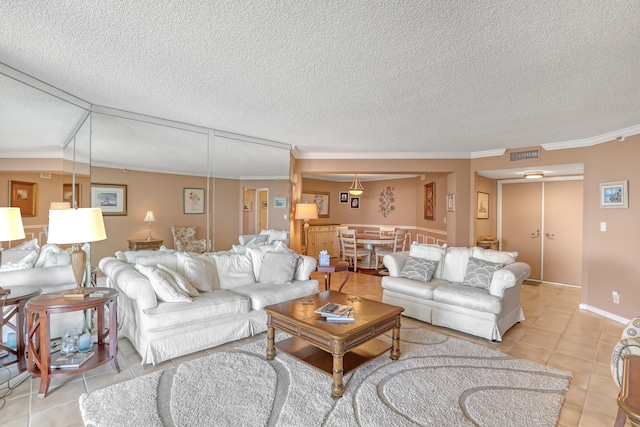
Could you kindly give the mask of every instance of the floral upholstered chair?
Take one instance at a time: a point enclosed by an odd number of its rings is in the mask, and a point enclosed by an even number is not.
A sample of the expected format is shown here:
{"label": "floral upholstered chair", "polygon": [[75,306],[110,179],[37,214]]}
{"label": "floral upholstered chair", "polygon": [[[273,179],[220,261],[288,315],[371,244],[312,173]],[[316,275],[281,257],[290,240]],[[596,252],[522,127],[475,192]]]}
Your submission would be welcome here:
{"label": "floral upholstered chair", "polygon": [[614,380],[619,387],[621,385],[622,375],[622,366],[621,355],[640,355],[640,317],[634,317],[627,325],[623,331],[621,338],[617,345],[614,348],[611,361],[611,372]]}
{"label": "floral upholstered chair", "polygon": [[197,240],[195,238],[197,226],[171,226],[171,229],[174,240],[174,248],[179,251],[187,252],[204,253],[207,249],[207,243],[206,239],[201,239]]}

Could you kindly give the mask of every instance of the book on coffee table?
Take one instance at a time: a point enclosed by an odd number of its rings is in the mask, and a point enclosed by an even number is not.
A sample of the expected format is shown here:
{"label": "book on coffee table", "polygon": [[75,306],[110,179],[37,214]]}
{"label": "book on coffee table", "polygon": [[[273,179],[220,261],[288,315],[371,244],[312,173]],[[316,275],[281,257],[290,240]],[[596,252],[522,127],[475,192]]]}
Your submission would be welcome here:
{"label": "book on coffee table", "polygon": [[352,311],[352,307],[349,305],[332,303],[330,302],[317,309],[314,312],[323,316],[327,318],[344,317],[348,316]]}
{"label": "book on coffee table", "polygon": [[347,315],[334,317],[330,316],[325,317],[326,321],[329,323],[353,323],[355,322],[355,318],[353,316],[353,310],[351,310]]}
{"label": "book on coffee table", "polygon": [[52,355],[51,368],[70,369],[77,369],[94,355],[94,352],[87,352],[85,353],[76,352],[72,353],[64,354],[59,354],[54,358]]}

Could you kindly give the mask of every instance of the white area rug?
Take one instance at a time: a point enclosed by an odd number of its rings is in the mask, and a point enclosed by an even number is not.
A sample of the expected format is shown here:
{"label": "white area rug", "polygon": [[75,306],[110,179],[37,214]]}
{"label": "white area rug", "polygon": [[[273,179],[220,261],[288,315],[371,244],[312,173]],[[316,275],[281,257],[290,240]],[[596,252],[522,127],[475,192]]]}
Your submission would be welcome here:
{"label": "white area rug", "polygon": [[[85,424],[91,426],[361,426],[555,426],[572,374],[533,362],[512,358],[502,352],[419,328],[403,327],[401,334],[401,359],[393,362],[386,353],[346,376],[344,395],[339,400],[331,397],[331,378],[278,351],[274,361],[266,361],[266,340],[243,346],[231,352],[218,353],[182,364],[177,368],[146,375],[80,396],[80,407]],[[286,334],[279,334],[276,339],[286,338]],[[382,340],[391,341],[387,335]]]}

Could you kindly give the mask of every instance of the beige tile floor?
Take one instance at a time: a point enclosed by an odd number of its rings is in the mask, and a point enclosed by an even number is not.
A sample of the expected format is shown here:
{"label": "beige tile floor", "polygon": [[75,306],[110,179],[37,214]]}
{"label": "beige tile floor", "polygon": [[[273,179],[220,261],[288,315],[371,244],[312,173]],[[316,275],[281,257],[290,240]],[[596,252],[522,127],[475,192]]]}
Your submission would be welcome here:
{"label": "beige tile floor", "polygon": [[[503,351],[517,357],[528,359],[570,371],[574,374],[557,425],[564,427],[583,426],[587,427],[613,426],[617,410],[616,399],[618,391],[609,371],[609,359],[613,348],[620,336],[624,325],[578,308],[581,289],[548,284],[522,286],[521,301],[527,319],[509,330],[501,343],[494,343],[450,330],[438,328],[404,317],[403,323],[414,323]],[[122,371],[115,373],[109,364],[77,376],[53,380],[47,397],[43,399],[36,398],[40,380],[24,374],[18,375],[14,367],[10,371],[14,378],[8,383],[12,386],[22,381],[0,404],[0,425],[26,427],[53,426],[83,426],[78,404],[79,395],[161,369],[176,366],[183,362],[238,346],[256,339],[265,339],[264,334],[152,366],[140,366],[140,358],[126,338],[119,340],[118,361]],[[343,291],[377,300],[381,299],[380,277],[351,273],[348,282]],[[6,392],[7,369],[0,369],[0,396]],[[345,273],[335,273],[332,288],[340,284]],[[314,277],[323,284],[323,275],[314,272]]]}

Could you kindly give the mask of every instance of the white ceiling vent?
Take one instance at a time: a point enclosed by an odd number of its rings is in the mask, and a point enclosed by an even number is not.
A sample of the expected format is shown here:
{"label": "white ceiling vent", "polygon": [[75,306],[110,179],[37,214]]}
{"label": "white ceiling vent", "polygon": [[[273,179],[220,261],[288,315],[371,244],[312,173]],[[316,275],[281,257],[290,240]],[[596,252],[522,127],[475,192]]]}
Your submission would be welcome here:
{"label": "white ceiling vent", "polygon": [[51,172],[41,172],[40,174],[40,178],[45,179],[51,179]]}
{"label": "white ceiling vent", "polygon": [[535,160],[539,159],[539,152],[538,148],[533,150],[522,151],[516,152],[511,152],[510,155],[510,161],[512,162],[516,161]]}

